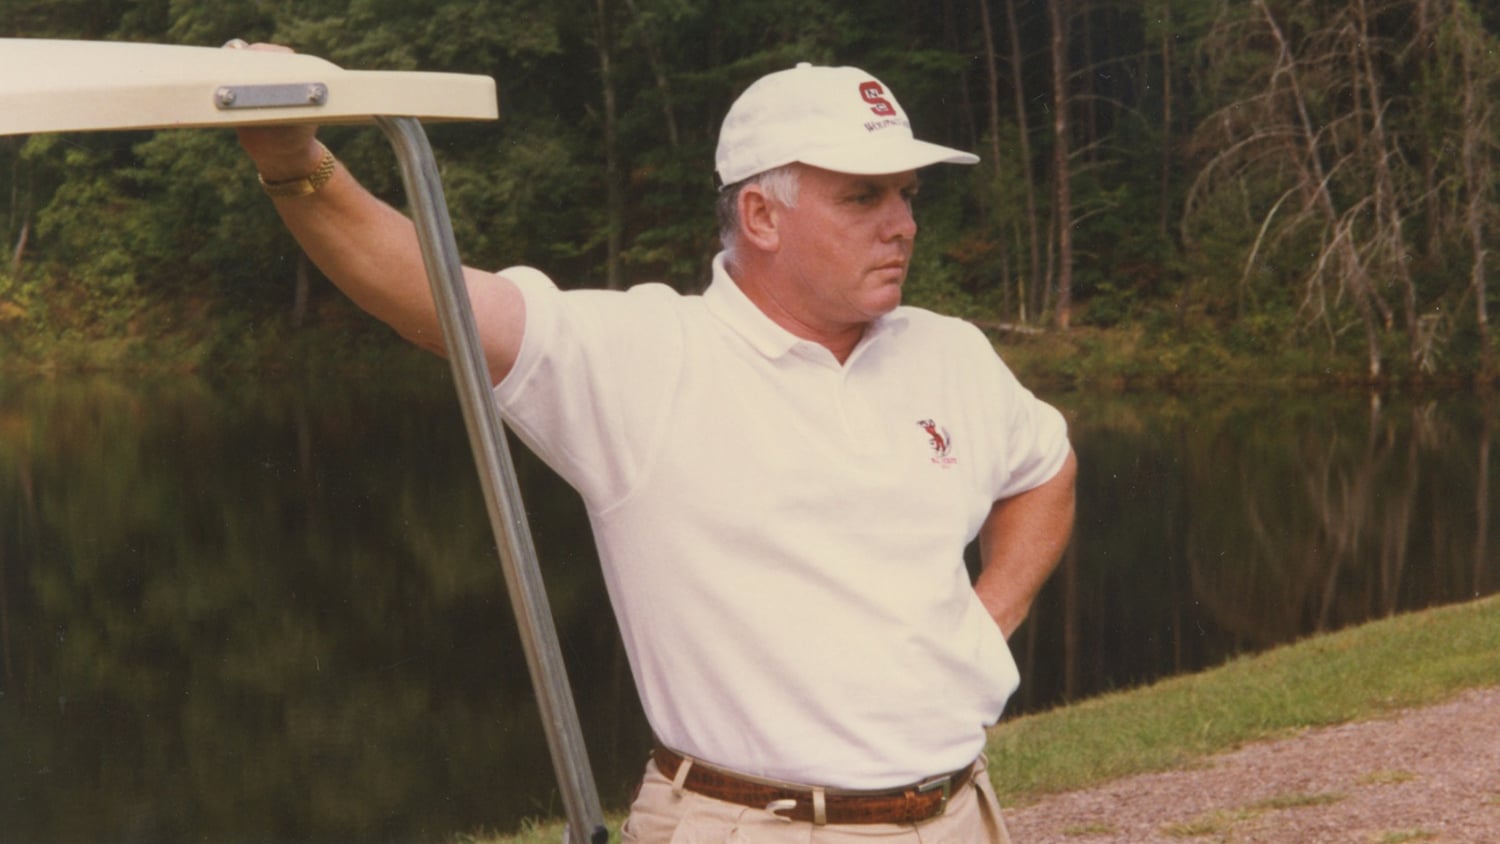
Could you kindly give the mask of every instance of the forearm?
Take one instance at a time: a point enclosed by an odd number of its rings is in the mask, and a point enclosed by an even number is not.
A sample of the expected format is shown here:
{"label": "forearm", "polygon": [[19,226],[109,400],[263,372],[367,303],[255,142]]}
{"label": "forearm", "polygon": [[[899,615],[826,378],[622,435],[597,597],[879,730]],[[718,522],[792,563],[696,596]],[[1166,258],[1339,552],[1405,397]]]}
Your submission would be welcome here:
{"label": "forearm", "polygon": [[1071,451],[1062,469],[1045,484],[1014,497],[996,501],[980,532],[981,572],[975,584],[976,593],[1007,639],[1026,618],[1037,595],[1060,560],[1071,538],[1074,521],[1075,501],[1076,459]]}
{"label": "forearm", "polygon": [[[445,352],[437,313],[414,225],[408,218],[364,189],[340,163],[329,179],[310,194],[272,197],[280,217],[315,265],[355,303],[417,345],[439,353]],[[470,300],[494,383],[507,374],[521,343],[525,303],[510,281],[465,267],[464,271]],[[298,179],[314,171],[324,152],[310,129],[282,130],[241,129],[241,140],[264,180]]]}
{"label": "forearm", "polygon": [[314,195],[273,199],[279,216],[312,262],[355,303],[417,345],[440,352],[442,345],[435,310],[413,224],[403,215],[369,193],[340,165],[326,184]]}

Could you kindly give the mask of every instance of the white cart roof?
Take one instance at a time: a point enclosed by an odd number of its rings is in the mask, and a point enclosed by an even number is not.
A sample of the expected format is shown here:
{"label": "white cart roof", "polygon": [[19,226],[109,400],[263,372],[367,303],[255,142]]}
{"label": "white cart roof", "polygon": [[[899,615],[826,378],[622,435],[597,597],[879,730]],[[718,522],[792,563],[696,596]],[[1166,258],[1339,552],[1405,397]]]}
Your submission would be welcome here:
{"label": "white cart roof", "polygon": [[0,135],[67,131],[145,129],[298,122],[331,124],[369,122],[376,116],[416,117],[425,121],[495,119],[498,115],[493,78],[476,75],[395,71],[350,71],[311,55],[172,45],[32,39],[0,39]]}

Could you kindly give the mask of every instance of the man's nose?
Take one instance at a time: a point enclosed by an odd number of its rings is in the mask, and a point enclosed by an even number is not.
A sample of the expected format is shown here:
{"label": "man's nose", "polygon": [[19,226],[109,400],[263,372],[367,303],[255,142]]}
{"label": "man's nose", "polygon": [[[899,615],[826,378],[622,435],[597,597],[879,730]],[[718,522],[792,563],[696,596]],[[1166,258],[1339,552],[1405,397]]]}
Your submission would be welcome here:
{"label": "man's nose", "polygon": [[888,203],[887,216],[884,224],[883,239],[890,240],[904,238],[909,240],[914,238],[918,228],[915,219],[910,200],[903,196],[897,195]]}

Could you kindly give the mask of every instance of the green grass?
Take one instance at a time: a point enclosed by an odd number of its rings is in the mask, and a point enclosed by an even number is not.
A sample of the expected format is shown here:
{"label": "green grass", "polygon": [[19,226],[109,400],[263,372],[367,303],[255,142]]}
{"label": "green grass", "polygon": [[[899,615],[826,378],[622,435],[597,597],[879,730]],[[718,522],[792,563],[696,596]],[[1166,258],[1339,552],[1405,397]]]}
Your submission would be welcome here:
{"label": "green grass", "polygon": [[1385,833],[1375,838],[1376,844],[1405,844],[1409,842],[1435,840],[1438,834],[1427,830],[1416,829],[1414,830],[1398,830]]}
{"label": "green grass", "polygon": [[1183,768],[1209,755],[1256,740],[1286,736],[1308,728],[1377,717],[1397,709],[1442,701],[1465,689],[1500,684],[1500,597],[1435,610],[1393,617],[1238,660],[1212,670],[1002,723],[992,732],[989,749],[990,772],[1006,802],[1013,803],[1047,793],[1074,790],[1135,773]]}
{"label": "green grass", "polygon": [[1393,785],[1410,782],[1416,779],[1416,774],[1403,770],[1377,770],[1360,777],[1356,782],[1357,785],[1366,786]]}
{"label": "green grass", "polygon": [[1345,799],[1344,795],[1336,793],[1308,794],[1300,793],[1289,793],[1280,795],[1237,809],[1216,809],[1184,822],[1170,824],[1162,828],[1163,833],[1172,837],[1191,838],[1212,836],[1222,838],[1242,823],[1253,820],[1268,812],[1299,808],[1328,805]]}
{"label": "green grass", "polygon": [[1064,836],[1077,837],[1111,835],[1116,832],[1116,828],[1105,822],[1097,821],[1066,827],[1063,831]]}
{"label": "green grass", "polygon": [[[1210,755],[1258,740],[1290,736],[1309,728],[1375,718],[1403,708],[1442,702],[1467,689],[1500,685],[1500,596],[1454,606],[1393,617],[1237,660],[1212,670],[1004,722],[992,731],[988,750],[990,773],[1005,805],[1017,805],[1049,793],[1081,789],[1130,774],[1193,767]],[[1336,795],[1289,795],[1271,803],[1205,817],[1171,830],[1173,835],[1188,838],[1213,835],[1258,812],[1334,800]],[[531,823],[514,836],[462,837],[463,844],[536,844],[561,840],[562,825],[556,821]],[[622,816],[609,818],[615,837]]]}
{"label": "green grass", "polygon": [[1199,817],[1185,822],[1170,824],[1163,828],[1162,832],[1169,836],[1179,838],[1200,838],[1211,837],[1221,838],[1229,833],[1234,827],[1243,822],[1254,818],[1258,814],[1251,810],[1215,810]]}
{"label": "green grass", "polygon": [[1332,793],[1292,793],[1280,794],[1252,804],[1249,809],[1257,811],[1279,811],[1289,809],[1329,805],[1347,799],[1344,794],[1334,792]]}

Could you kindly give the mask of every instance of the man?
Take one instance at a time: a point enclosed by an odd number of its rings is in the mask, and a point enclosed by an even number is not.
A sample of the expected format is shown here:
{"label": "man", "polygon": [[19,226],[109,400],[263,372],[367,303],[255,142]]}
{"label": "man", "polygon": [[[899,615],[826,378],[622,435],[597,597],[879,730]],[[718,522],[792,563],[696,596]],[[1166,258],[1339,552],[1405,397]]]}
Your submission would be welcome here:
{"label": "man", "polygon": [[[516,433],[579,491],[587,506],[616,614],[647,718],[659,741],[623,833],[624,841],[839,841],[856,838],[966,842],[1008,840],[983,763],[984,730],[998,718],[1019,677],[1005,640],[1021,621],[1071,536],[1075,463],[1061,416],[1020,386],[974,327],[899,303],[917,228],[910,209],[921,166],[978,161],[973,155],[918,141],[892,93],[863,70],[803,65],[758,80],[729,109],[717,151],[723,251],[703,296],[681,296],[664,286],[562,292],[537,270],[464,271],[499,403]],[[240,135],[281,215],[314,261],[356,302],[418,344],[440,350],[439,329],[412,228],[405,218],[364,191],[307,129],[243,129]],[[984,568],[970,585],[961,553],[977,536]]]}

